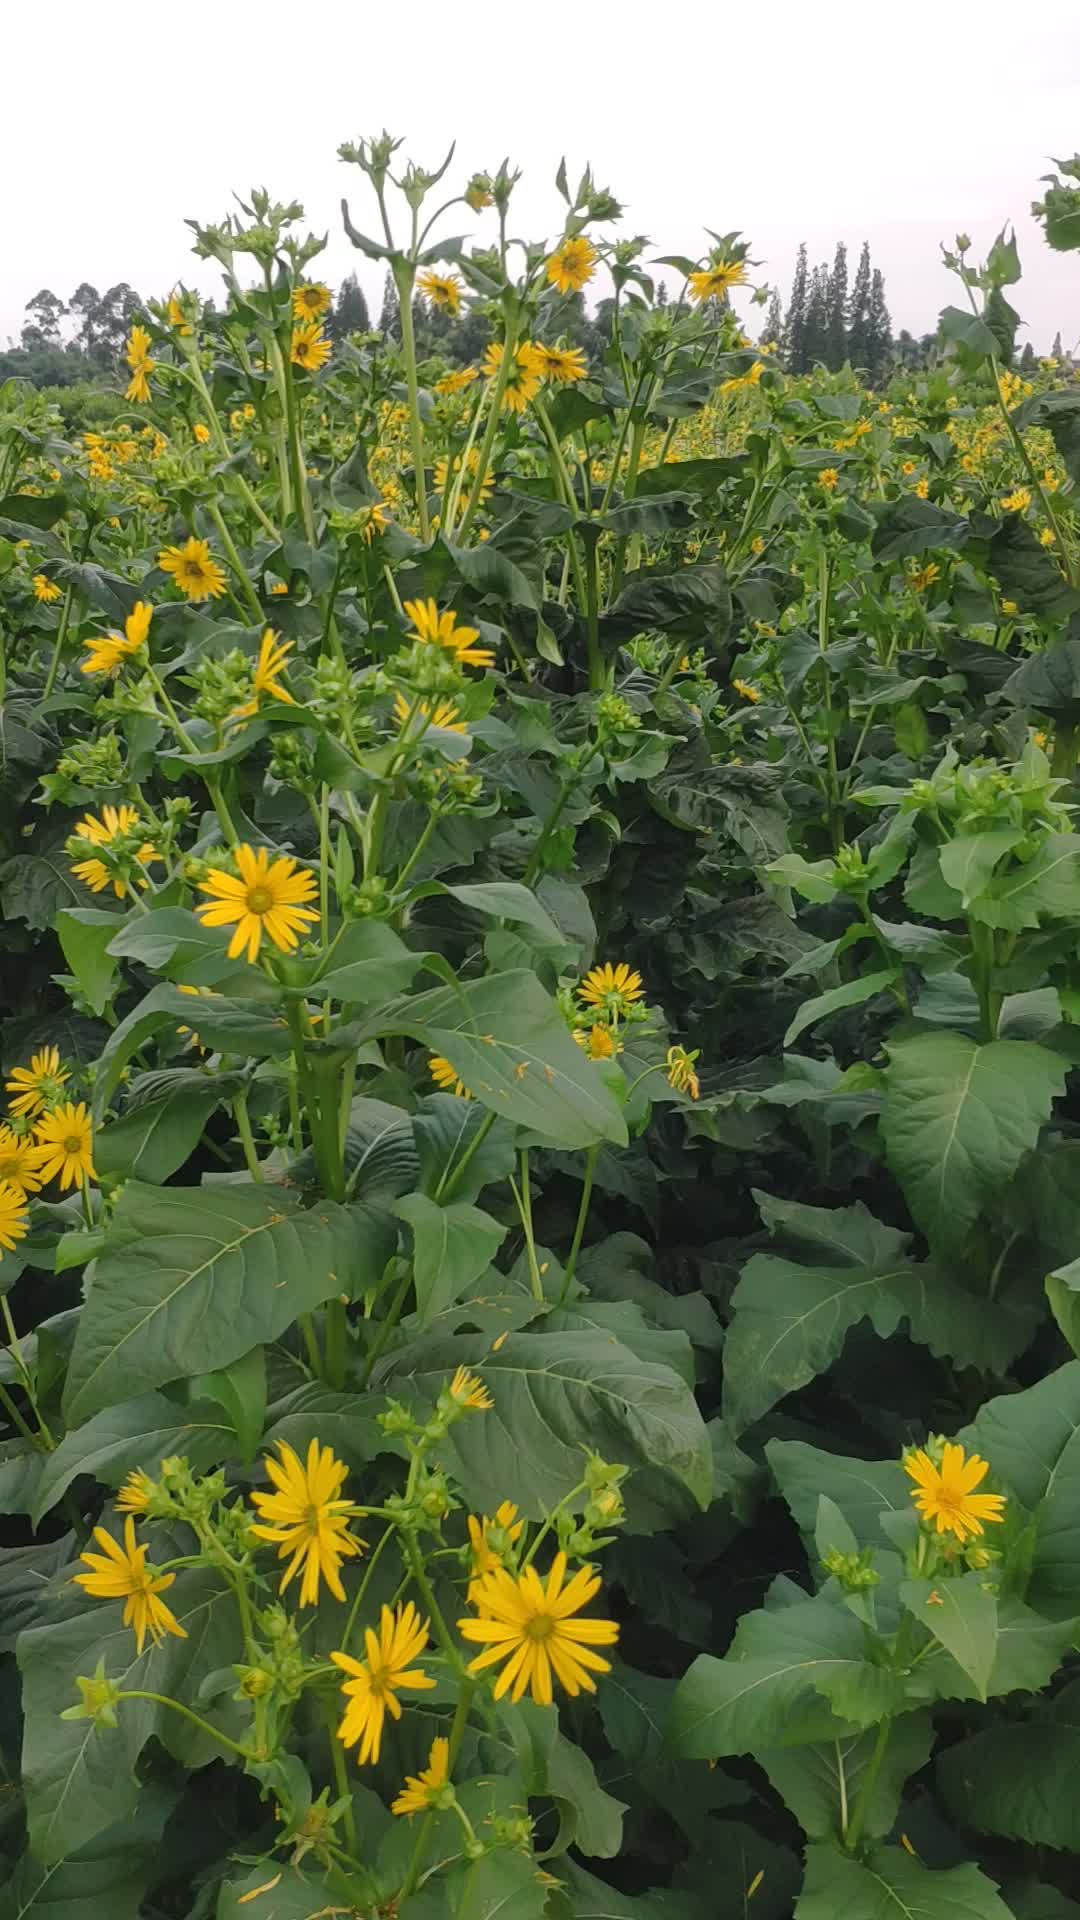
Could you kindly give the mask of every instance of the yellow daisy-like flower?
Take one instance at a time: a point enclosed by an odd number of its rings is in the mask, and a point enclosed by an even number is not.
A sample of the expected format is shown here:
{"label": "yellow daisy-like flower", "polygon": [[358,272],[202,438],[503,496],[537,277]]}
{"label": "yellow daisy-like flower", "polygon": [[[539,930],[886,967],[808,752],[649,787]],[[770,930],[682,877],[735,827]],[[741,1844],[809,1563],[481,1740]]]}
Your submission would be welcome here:
{"label": "yellow daisy-like flower", "polygon": [[[526,342],[517,347],[500,403],[503,408],[511,412],[522,413],[539,390],[542,378],[537,353],[533,346]],[[503,357],[503,342],[490,342],[485,350],[483,373],[492,381],[498,377]]]}
{"label": "yellow daisy-like flower", "polygon": [[294,697],[279,682],[294,642],[283,642],[274,630],[267,628],[263,634],[253,675],[252,694],[248,701],[232,711],[229,719],[234,720],[252,717],[258,712],[264,695],[286,704],[296,704]]}
{"label": "yellow daisy-like flower", "polygon": [[587,1004],[608,1012],[624,1013],[629,1006],[643,997],[644,991],[641,975],[623,962],[613,966],[609,962],[595,967],[588,972],[577,989],[578,997]]}
{"label": "yellow daisy-like flower", "polygon": [[[462,471],[462,455],[455,455],[451,465],[446,456],[441,456],[437,459],[434,471],[434,482],[437,492],[443,493],[451,474],[456,475]],[[479,471],[479,450],[475,447],[470,449],[465,460],[465,470],[470,480],[474,481]],[[494,484],[490,467],[486,471],[480,487],[478,498],[481,503],[485,503],[492,493]]]}
{"label": "yellow daisy-like flower", "polygon": [[17,1133],[4,1123],[0,1128],[0,1187],[11,1186],[26,1194],[39,1191],[43,1183],[39,1168],[44,1150],[33,1141],[32,1135]]}
{"label": "yellow daisy-like flower", "polygon": [[190,535],[184,546],[169,546],[159,553],[158,564],[163,571],[173,576],[175,583],[190,601],[197,602],[222,596],[226,590],[226,576],[220,565],[213,559],[208,541]]}
{"label": "yellow daisy-like flower", "polygon": [[1041,529],[1038,537],[1040,544],[1044,547],[1052,547],[1056,542],[1056,535],[1051,527],[1046,526]]}
{"label": "yellow daisy-like flower", "polygon": [[191,336],[193,332],[193,327],[186,317],[180,300],[174,292],[167,301],[167,315],[169,324],[182,336]]}
{"label": "yellow daisy-like flower", "polygon": [[675,1044],[668,1049],[666,1057],[668,1082],[674,1090],[688,1094],[695,1102],[700,1097],[700,1082],[695,1066],[700,1050],[690,1053],[680,1045]]}
{"label": "yellow daisy-like flower", "polygon": [[735,376],[721,383],[718,391],[722,394],[753,388],[759,384],[761,376],[765,369],[765,362],[757,359],[745,373]]}
{"label": "yellow daisy-like flower", "polygon": [[31,581],[31,586],[36,600],[41,603],[48,604],[54,602],[61,597],[62,589],[40,572],[33,575]]}
{"label": "yellow daisy-like flower", "polygon": [[396,1815],[410,1815],[440,1805],[445,1796],[443,1791],[449,1783],[449,1740],[444,1737],[436,1737],[431,1747],[428,1766],[416,1776],[406,1776],[405,1785],[392,1803],[391,1812]]}
{"label": "yellow daisy-like flower", "polygon": [[467,725],[459,719],[459,709],[453,701],[446,700],[437,702],[433,710],[428,702],[420,700],[415,707],[399,691],[394,698],[393,714],[401,731],[411,718],[421,723],[420,731],[432,727],[461,734],[467,734]]}
{"label": "yellow daisy-like flower", "polygon": [[411,637],[426,644],[438,645],[453,655],[459,664],[468,664],[484,668],[494,665],[495,655],[491,649],[475,647],[473,643],[479,638],[479,630],[457,624],[457,614],[450,610],[440,613],[435,600],[429,597],[425,600],[405,601],[402,608],[414,630]]}
{"label": "yellow daisy-like flower", "polygon": [[750,683],[736,677],[730,682],[734,690],[745,700],[756,705],[761,699],[760,691]]}
{"label": "yellow daisy-like flower", "polygon": [[914,491],[917,497],[921,499],[927,499],[929,496],[929,479],[923,476],[916,484]]}
{"label": "yellow daisy-like flower", "polygon": [[123,1547],[102,1527],[95,1528],[94,1537],[103,1550],[100,1555],[85,1550],[80,1557],[91,1571],[74,1575],[73,1581],[94,1597],[125,1599],[123,1625],[132,1627],[136,1637],[138,1654],[142,1653],[147,1634],[157,1646],[166,1633],[186,1639],[187,1634],[168,1607],[158,1596],[175,1582],[175,1574],[158,1572],[145,1564],[149,1546],[136,1544],[133,1516],[128,1513],[124,1525]]}
{"label": "yellow daisy-like flower", "polygon": [[25,1236],[28,1230],[28,1222],[26,1196],[23,1188],[10,1181],[0,1181],[0,1247],[12,1251],[17,1241]]}
{"label": "yellow daisy-like flower", "polygon": [[295,327],[292,334],[290,353],[290,361],[307,371],[316,372],[326,364],[332,353],[332,344],[325,338],[319,325],[315,322]]}
{"label": "yellow daisy-like flower", "polygon": [[969,1536],[982,1536],[985,1523],[998,1524],[1004,1519],[1005,1496],[974,1492],[989,1472],[989,1464],[975,1453],[966,1459],[963,1445],[951,1442],[944,1445],[940,1469],[923,1449],[914,1449],[904,1455],[904,1470],[917,1485],[912,1497],[922,1519],[935,1525],[937,1534],[952,1532],[961,1543]]}
{"label": "yellow daisy-like flower", "polygon": [[104,636],[96,636],[86,642],[87,654],[80,666],[84,674],[117,673],[125,660],[137,654],[147,643],[153,611],[152,603],[139,601],[124,622],[124,636],[112,630]]}
{"label": "yellow daisy-like flower", "polygon": [[213,867],[199,889],[212,897],[197,904],[196,911],[207,927],[236,926],[226,954],[234,960],[245,951],[249,964],[256,961],[264,932],[279,952],[294,952],[300,935],[320,920],[319,910],[306,904],[317,896],[317,881],[309,869],[297,869],[297,861],[286,855],[272,860],[268,849],[241,845],[234,852],[240,877]]}
{"label": "yellow daisy-like flower", "polygon": [[358,1761],[362,1764],[378,1762],[386,1713],[399,1720],[402,1713],[398,1692],[428,1690],[436,1685],[435,1680],[413,1664],[427,1647],[429,1622],[422,1619],[412,1601],[391,1608],[382,1606],[379,1632],[365,1628],[365,1660],[359,1661],[342,1652],[331,1652],[331,1660],[350,1677],[341,1686],[347,1702],[336,1736],[347,1749],[359,1743]]}
{"label": "yellow daisy-like flower", "polygon": [[737,262],[719,262],[705,269],[692,272],[689,276],[690,296],[699,303],[713,299],[724,300],[732,288],[747,284],[746,263]]}
{"label": "yellow daisy-like flower", "polygon": [[67,1102],[55,1108],[35,1122],[35,1135],[43,1150],[39,1171],[44,1182],[58,1176],[62,1192],[75,1185],[83,1185],[96,1178],[92,1158],[92,1127],[90,1111],[83,1103]]}
{"label": "yellow daisy-like flower", "polygon": [[196,441],[201,445],[209,443],[211,436],[210,429],[202,422],[196,422],[193,427],[193,435]]}
{"label": "yellow daisy-like flower", "polygon": [[572,1698],[583,1691],[596,1692],[594,1673],[610,1672],[610,1662],[594,1650],[600,1646],[614,1646],[620,1633],[617,1623],[607,1620],[573,1618],[600,1591],[600,1576],[587,1564],[566,1583],[567,1557],[559,1551],[552,1564],[545,1587],[532,1565],[515,1577],[499,1566],[478,1580],[475,1601],[480,1616],[457,1621],[462,1637],[485,1647],[467,1668],[473,1675],[501,1662],[494,1690],[497,1700],[509,1691],[515,1704],[528,1689],[537,1705],[552,1705],[554,1678]]}
{"label": "yellow daisy-like flower", "polygon": [[1020,513],[1025,512],[1031,505],[1033,496],[1030,489],[1021,486],[1001,498],[1000,504],[1004,510]]}
{"label": "yellow daisy-like flower", "polygon": [[390,523],[386,500],[380,498],[355,510],[353,517],[353,522],[359,530],[366,544],[370,546],[376,535],[383,533]]}
{"label": "yellow daisy-like flower", "polygon": [[447,1390],[451,1398],[459,1408],[475,1411],[484,1411],[492,1409],[493,1402],[480,1378],[471,1372],[464,1366],[458,1366]]}
{"label": "yellow daisy-like flower", "polygon": [[588,371],[583,350],[579,348],[556,346],[536,343],[533,348],[542,379],[556,385],[568,385],[585,378]]}
{"label": "yellow daisy-like flower", "polygon": [[417,287],[420,294],[428,300],[433,307],[444,310],[452,317],[456,317],[460,309],[464,284],[456,274],[441,274],[426,269],[417,276]]}
{"label": "yellow daisy-like flower", "polygon": [[150,357],[151,337],[143,327],[135,325],[131,329],[125,349],[125,355],[131,374],[131,379],[125,391],[125,399],[146,405],[151,400],[148,377],[155,368],[155,363]]}
{"label": "yellow daisy-like flower", "polygon": [[463,391],[479,377],[479,371],[474,365],[450,371],[435,383],[435,392],[443,396],[451,396]]}
{"label": "yellow daisy-like flower", "polygon": [[471,1099],[471,1094],[449,1061],[442,1056],[432,1055],[429,1060],[429,1071],[432,1079],[440,1091],[444,1091],[466,1100]]}
{"label": "yellow daisy-like flower", "polygon": [[336,1458],[331,1449],[311,1439],[305,1464],[286,1442],[277,1442],[281,1459],[264,1456],[263,1465],[276,1491],[269,1493],[256,1490],[250,1496],[263,1524],[252,1525],[255,1537],[278,1545],[278,1558],[292,1557],[279,1586],[283,1593],[297,1572],[303,1568],[299,1605],[316,1605],[322,1579],[339,1602],[346,1598],[339,1573],[343,1560],[360,1555],[367,1543],[351,1535],[347,1522],[357,1511],[349,1501],[338,1497],[349,1472],[346,1464]]}
{"label": "yellow daisy-like flower", "polygon": [[827,468],[820,471],[818,475],[818,484],[826,492],[833,492],[839,483],[839,471],[833,468]]}
{"label": "yellow daisy-like flower", "polygon": [[9,1103],[12,1114],[32,1117],[61,1100],[63,1087],[70,1077],[69,1072],[61,1067],[59,1049],[50,1045],[32,1056],[29,1068],[15,1067],[6,1083],[6,1091],[15,1096]]}
{"label": "yellow daisy-like flower", "polygon": [[[467,1515],[467,1522],[471,1552],[471,1574],[467,1597],[472,1604],[475,1598],[475,1589],[480,1578],[505,1564],[503,1553],[517,1542],[524,1529],[524,1521],[517,1519],[517,1505],[504,1500],[497,1509],[494,1517]],[[502,1550],[492,1540],[493,1533],[506,1543]]]}
{"label": "yellow daisy-like flower", "polygon": [[[118,839],[132,833],[140,824],[138,812],[134,806],[122,804],[119,809],[105,804],[101,820],[88,813],[77,825],[71,839],[80,839],[98,846],[110,846]],[[125,879],[111,871],[102,859],[88,858],[74,863],[71,871],[95,892],[102,892],[111,884],[116,897],[122,898],[126,890]],[[142,865],[161,860],[151,842],[143,842],[134,857]]]}
{"label": "yellow daisy-like flower", "polygon": [[614,1057],[623,1050],[622,1044],[608,1026],[597,1024],[586,1030],[575,1030],[574,1037],[577,1044],[593,1059],[605,1059]]}
{"label": "yellow daisy-like flower", "polygon": [[546,260],[545,269],[547,279],[562,295],[581,291],[594,276],[598,253],[586,236],[581,235],[567,240]]}
{"label": "yellow daisy-like flower", "polygon": [[129,1474],[117,1494],[115,1504],[118,1510],[126,1514],[142,1515],[147,1512],[156,1489],[155,1483],[143,1469],[136,1469]]}
{"label": "yellow daisy-like flower", "polygon": [[330,307],[331,297],[329,288],[321,283],[305,283],[293,289],[291,297],[292,312],[295,319],[301,322],[317,322]]}
{"label": "yellow daisy-like flower", "polygon": [[922,593],[940,577],[940,570],[936,563],[930,562],[927,566],[917,571],[910,576],[910,584],[913,591]]}

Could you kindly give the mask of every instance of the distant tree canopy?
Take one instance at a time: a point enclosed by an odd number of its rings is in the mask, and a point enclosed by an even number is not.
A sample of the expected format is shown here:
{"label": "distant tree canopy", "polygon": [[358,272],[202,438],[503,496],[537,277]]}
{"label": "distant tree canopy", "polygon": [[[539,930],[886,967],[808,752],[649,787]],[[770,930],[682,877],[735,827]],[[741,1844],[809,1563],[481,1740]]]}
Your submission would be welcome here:
{"label": "distant tree canopy", "polygon": [[844,243],[837,244],[831,269],[823,263],[810,270],[805,243],[800,246],[787,308],[781,321],[779,296],[774,292],[762,338],[780,340],[787,368],[794,373],[808,372],[819,363],[836,372],[847,363],[864,372],[872,383],[879,381],[889,368],[893,344],[883,276],[871,263],[868,244],[864,242],[853,282],[849,290],[847,256]]}

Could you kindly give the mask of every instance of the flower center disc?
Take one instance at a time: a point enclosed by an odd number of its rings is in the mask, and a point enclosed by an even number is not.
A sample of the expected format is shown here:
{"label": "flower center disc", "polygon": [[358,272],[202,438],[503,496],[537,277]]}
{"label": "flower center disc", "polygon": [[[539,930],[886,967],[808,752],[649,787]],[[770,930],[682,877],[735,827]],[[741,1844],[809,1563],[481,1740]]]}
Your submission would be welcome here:
{"label": "flower center disc", "polygon": [[537,1642],[542,1642],[553,1632],[555,1625],[554,1617],[544,1614],[539,1614],[529,1621],[526,1628],[527,1638]]}
{"label": "flower center disc", "polygon": [[257,886],[249,889],[247,896],[247,904],[249,911],[257,915],[262,915],[269,911],[273,904],[273,898],[269,889],[263,886]]}
{"label": "flower center disc", "polygon": [[73,1156],[77,1155],[81,1152],[82,1142],[79,1137],[69,1136],[62,1143],[64,1152],[68,1155]]}

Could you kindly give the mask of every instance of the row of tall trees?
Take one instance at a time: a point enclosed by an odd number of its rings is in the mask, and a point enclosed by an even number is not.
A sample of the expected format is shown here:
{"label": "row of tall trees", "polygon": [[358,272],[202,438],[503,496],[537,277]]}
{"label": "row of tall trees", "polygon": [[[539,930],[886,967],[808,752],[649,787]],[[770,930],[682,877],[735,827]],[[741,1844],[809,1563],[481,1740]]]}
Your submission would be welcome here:
{"label": "row of tall trees", "polygon": [[846,246],[841,241],[836,247],[832,267],[822,263],[810,269],[805,242],[800,245],[786,311],[775,290],[770,303],[763,337],[781,347],[786,368],[795,373],[809,372],[817,363],[835,371],[848,364],[865,372],[872,382],[882,379],[891,361],[893,348],[892,327],[885,296],[883,272],[872,266],[868,243],[863,243],[855,276],[850,286]]}

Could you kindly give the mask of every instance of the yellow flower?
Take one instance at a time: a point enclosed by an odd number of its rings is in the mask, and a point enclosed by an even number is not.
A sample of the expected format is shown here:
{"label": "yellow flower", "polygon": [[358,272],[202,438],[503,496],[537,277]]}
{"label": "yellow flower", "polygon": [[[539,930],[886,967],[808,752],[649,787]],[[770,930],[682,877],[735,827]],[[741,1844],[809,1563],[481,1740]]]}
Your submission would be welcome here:
{"label": "yellow flower", "polygon": [[472,1096],[449,1061],[439,1055],[431,1055],[429,1061],[429,1073],[439,1090],[447,1092],[468,1101]]}
{"label": "yellow flower", "polygon": [[459,1365],[447,1389],[451,1398],[459,1408],[475,1411],[489,1411],[493,1403],[481,1379],[463,1366]]}
{"label": "yellow flower", "polygon": [[756,556],[764,552],[766,542],[762,536],[758,535],[751,540],[751,552]]}
{"label": "yellow flower", "polygon": [[731,288],[747,284],[746,268],[744,262],[719,262],[706,269],[693,272],[688,276],[692,299],[699,302],[726,298]]}
{"label": "yellow flower", "polygon": [[1029,488],[1019,487],[1000,499],[1003,510],[1023,513],[1030,507],[1032,500],[1032,494]]}
{"label": "yellow flower", "polygon": [[43,1183],[39,1170],[43,1152],[41,1147],[35,1144],[31,1135],[15,1133],[6,1123],[0,1126],[0,1187],[13,1187],[25,1194],[39,1191]]}
{"label": "yellow flower", "polygon": [[[537,353],[533,346],[526,342],[517,347],[502,396],[502,407],[512,412],[522,413],[539,390],[542,378]],[[503,357],[503,342],[490,342],[486,348],[483,370],[486,377],[493,380],[498,377]]]}
{"label": "yellow flower", "polygon": [[507,1548],[517,1542],[524,1529],[524,1521],[518,1519],[516,1505],[504,1500],[497,1509],[494,1518],[467,1515],[467,1522],[471,1551],[471,1575],[468,1593],[470,1603],[474,1602],[476,1582],[483,1576],[504,1564],[503,1556],[491,1539],[492,1530],[497,1529],[504,1538]]}
{"label": "yellow flower", "polygon": [[239,845],[234,852],[239,877],[213,867],[199,889],[212,897],[195,908],[206,927],[236,926],[226,954],[236,960],[245,950],[248,963],[255,963],[264,931],[277,950],[290,953],[298,946],[298,935],[320,920],[319,910],[306,904],[317,895],[315,875],[308,869],[297,870],[297,861],[285,855],[272,861],[268,848]]}
{"label": "yellow flower", "polygon": [[596,1023],[588,1031],[575,1029],[574,1038],[578,1045],[593,1059],[613,1058],[623,1050],[622,1044],[608,1027]]}
{"label": "yellow flower", "polygon": [[149,356],[151,342],[149,333],[142,326],[134,325],[131,330],[125,349],[125,356],[132,376],[125,392],[125,399],[144,404],[149,403],[150,395],[148,377],[156,365]]}
{"label": "yellow flower", "polygon": [[598,256],[596,250],[587,238],[582,235],[564,241],[545,263],[546,278],[562,294],[581,291],[593,277]]}
{"label": "yellow flower", "polygon": [[280,596],[288,594],[289,588],[288,583],[279,581],[272,584],[270,590],[271,594],[275,596]]}
{"label": "yellow flower", "polygon": [[370,546],[375,536],[384,532],[389,523],[389,515],[386,509],[386,502],[380,498],[355,510],[353,520],[366,544]]}
{"label": "yellow flower", "polygon": [[463,284],[459,277],[453,273],[444,275],[426,269],[417,276],[417,287],[420,294],[428,300],[433,307],[445,310],[450,316],[455,317],[460,310]]}
{"label": "yellow flower", "polygon": [[403,1690],[429,1690],[437,1683],[413,1663],[428,1645],[428,1621],[422,1620],[411,1600],[392,1609],[382,1606],[378,1635],[369,1627],[364,1634],[366,1660],[358,1661],[343,1652],[331,1652],[331,1660],[350,1677],[341,1686],[347,1702],[336,1736],[347,1749],[359,1743],[359,1763],[378,1762],[386,1713],[399,1720],[403,1711],[396,1695]]}
{"label": "yellow flower", "polygon": [[10,1181],[0,1181],[0,1247],[13,1250],[17,1241],[26,1235],[28,1228],[26,1197],[23,1188]]}
{"label": "yellow flower", "polygon": [[464,197],[473,211],[481,211],[494,204],[490,178],[487,174],[478,172],[472,176],[466,188]]}
{"label": "yellow flower", "polygon": [[415,629],[410,637],[423,643],[440,646],[453,655],[459,664],[468,664],[485,668],[493,665],[495,657],[492,650],[472,645],[479,637],[479,630],[464,626],[457,626],[457,615],[451,609],[440,614],[434,598],[404,602],[403,610]]}
{"label": "yellow flower", "polygon": [[1014,600],[1002,598],[1001,609],[1003,613],[1010,617],[1018,614],[1019,610],[1018,604]]}
{"label": "yellow flower", "polygon": [[[444,455],[437,459],[434,471],[434,484],[440,494],[444,492],[451,473],[456,476],[462,469],[462,454],[454,455],[452,465]],[[465,471],[470,480],[474,482],[479,470],[479,449],[472,447],[465,458]],[[489,466],[481,484],[478,497],[481,503],[486,502],[493,490],[493,480]]]}
{"label": "yellow flower", "polygon": [[81,664],[83,674],[117,673],[124,661],[137,653],[147,642],[153,611],[151,603],[139,601],[124,622],[124,636],[113,631],[86,641],[87,656]]}
{"label": "yellow flower", "polygon": [[939,1469],[923,1449],[915,1449],[904,1454],[904,1470],[917,1485],[912,1497],[923,1521],[935,1523],[937,1533],[952,1532],[961,1543],[969,1536],[982,1536],[985,1523],[1001,1523],[1006,1502],[1004,1496],[974,1492],[989,1472],[989,1464],[975,1453],[966,1459],[963,1446],[954,1441],[944,1445]]}
{"label": "yellow flower", "polygon": [[579,348],[556,346],[536,343],[533,350],[537,357],[537,363],[543,379],[557,385],[566,385],[584,379],[588,371],[583,350]]}
{"label": "yellow flower", "polygon": [[167,315],[169,324],[182,336],[191,336],[193,331],[192,326],[185,316],[179,297],[175,293],[169,297],[167,305]]}
{"label": "yellow flower", "polygon": [[284,704],[296,704],[294,697],[278,681],[285,669],[288,655],[292,649],[294,642],[281,642],[275,631],[267,627],[263,634],[253,676],[252,693],[248,701],[234,710],[229,717],[233,720],[251,717],[257,713],[264,694]]}
{"label": "yellow flower", "polygon": [[901,471],[905,477],[909,477],[916,469],[916,464],[913,460],[907,459],[902,464]]}
{"label": "yellow flower", "polygon": [[438,701],[433,711],[429,703],[422,700],[418,702],[414,713],[413,705],[399,692],[395,694],[393,713],[401,730],[411,718],[421,720],[424,729],[430,726],[462,734],[467,732],[466,724],[459,719],[459,709],[453,701]]}
{"label": "yellow flower", "polygon": [[589,1005],[614,1013],[624,1013],[632,1003],[641,999],[644,991],[641,976],[623,961],[614,967],[609,963],[594,967],[586,975],[577,989],[578,997]]}
{"label": "yellow flower", "polygon": [[825,492],[832,492],[837,487],[839,479],[839,471],[833,468],[827,468],[820,471],[818,475],[818,484]]}
{"label": "yellow flower", "polygon": [[309,322],[318,321],[329,308],[331,300],[330,289],[321,283],[305,283],[293,289],[291,297],[292,311],[294,318],[301,322]]}
{"label": "yellow flower", "polygon": [[125,1519],[123,1548],[102,1526],[95,1529],[94,1537],[104,1551],[99,1555],[85,1550],[79,1557],[92,1571],[73,1576],[74,1582],[95,1597],[125,1599],[123,1625],[132,1627],[136,1635],[137,1651],[141,1654],[148,1634],[156,1647],[167,1633],[186,1639],[187,1634],[165,1603],[158,1596],[174,1583],[175,1573],[160,1573],[145,1564],[149,1546],[136,1544],[133,1517],[129,1513]]}
{"label": "yellow flower", "polygon": [[926,567],[917,571],[910,576],[910,585],[915,592],[922,592],[935,581],[939,578],[940,570],[936,563],[929,562]]}
{"label": "yellow flower", "polygon": [[175,583],[190,601],[197,602],[222,596],[226,590],[226,580],[223,568],[212,558],[209,542],[191,535],[183,546],[168,547],[159,552],[158,563],[163,571],[173,576]]}
{"label": "yellow flower", "polygon": [[515,1577],[499,1566],[477,1580],[475,1602],[481,1617],[458,1620],[458,1628],[466,1640],[484,1645],[484,1651],[469,1664],[472,1675],[504,1662],[493,1692],[498,1700],[512,1688],[512,1702],[519,1701],[527,1688],[538,1705],[553,1704],[553,1676],[571,1697],[596,1690],[593,1674],[610,1671],[610,1663],[593,1649],[616,1644],[619,1630],[615,1621],[573,1618],[599,1591],[600,1579],[591,1566],[582,1567],[564,1586],[568,1558],[560,1551],[555,1557],[545,1586],[532,1565]]}
{"label": "yellow flower", "polygon": [[918,480],[914,489],[916,496],[921,499],[927,499],[929,494],[929,482],[928,478],[924,477]]}
{"label": "yellow flower", "polygon": [[410,1815],[441,1804],[443,1792],[449,1781],[449,1740],[444,1737],[436,1737],[431,1747],[428,1766],[417,1776],[406,1776],[405,1785],[392,1803],[391,1810],[394,1815]]}
{"label": "yellow flower", "polygon": [[331,356],[332,346],[324,337],[317,322],[295,327],[292,334],[290,360],[304,370],[315,372],[322,368]]}
{"label": "yellow flower", "polygon": [[[89,813],[78,823],[71,838],[87,841],[94,845],[107,847],[132,833],[140,824],[137,808],[124,804],[118,809],[105,804],[100,820]],[[126,890],[125,878],[111,870],[102,860],[90,857],[76,862],[71,871],[95,892],[102,892],[111,884],[117,898],[122,898]],[[151,842],[143,842],[134,857],[142,865],[161,859]]]}
{"label": "yellow flower", "polygon": [[453,370],[442,377],[435,383],[435,392],[444,396],[454,395],[464,390],[479,377],[479,370],[472,365],[462,368]]}
{"label": "yellow flower", "polygon": [[146,1514],[156,1489],[155,1483],[143,1469],[136,1469],[129,1474],[118,1492],[115,1503],[118,1511],[135,1515]]}
{"label": "yellow flower", "polygon": [[68,1071],[61,1068],[59,1050],[54,1046],[50,1046],[32,1056],[30,1068],[14,1068],[6,1084],[6,1091],[16,1096],[9,1103],[12,1114],[32,1117],[61,1099],[63,1087],[70,1077]]}
{"label": "yellow flower", "polygon": [[674,1090],[690,1094],[690,1098],[696,1101],[700,1095],[700,1083],[695,1067],[700,1051],[688,1052],[680,1045],[673,1045],[667,1050],[667,1080]]}
{"label": "yellow flower", "polygon": [[760,691],[750,683],[735,676],[731,683],[734,690],[744,699],[753,704],[759,703],[761,696]]}
{"label": "yellow flower", "polygon": [[55,601],[61,597],[62,590],[58,585],[39,572],[32,576],[31,584],[35,599],[40,602],[47,604]]}
{"label": "yellow flower", "polygon": [[39,1168],[43,1182],[58,1176],[62,1192],[74,1185],[83,1185],[96,1177],[92,1161],[92,1129],[90,1112],[84,1103],[68,1102],[58,1106],[35,1122],[35,1135],[44,1150]]}
{"label": "yellow flower", "polygon": [[1056,541],[1055,533],[1051,527],[1047,526],[1041,529],[1038,537],[1040,544],[1045,547],[1049,547],[1054,545]]}
{"label": "yellow flower", "polygon": [[203,422],[195,422],[193,429],[193,434],[195,439],[200,445],[204,445],[209,442],[211,437],[210,430]]}
{"label": "yellow flower", "polygon": [[765,368],[764,361],[756,360],[745,373],[728,379],[721,384],[718,390],[721,394],[756,387]]}
{"label": "yellow flower", "polygon": [[256,1490],[250,1495],[263,1523],[251,1526],[256,1538],[277,1544],[279,1560],[293,1556],[279,1586],[282,1593],[302,1566],[303,1572],[299,1600],[301,1607],[317,1604],[321,1579],[336,1599],[343,1602],[346,1596],[339,1574],[342,1560],[359,1555],[367,1544],[350,1534],[347,1521],[357,1512],[350,1502],[338,1497],[348,1474],[348,1467],[314,1439],[310,1441],[305,1464],[287,1442],[279,1441],[280,1463],[267,1454],[262,1463],[276,1490],[273,1494]]}

